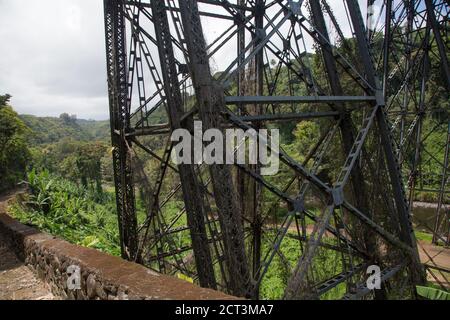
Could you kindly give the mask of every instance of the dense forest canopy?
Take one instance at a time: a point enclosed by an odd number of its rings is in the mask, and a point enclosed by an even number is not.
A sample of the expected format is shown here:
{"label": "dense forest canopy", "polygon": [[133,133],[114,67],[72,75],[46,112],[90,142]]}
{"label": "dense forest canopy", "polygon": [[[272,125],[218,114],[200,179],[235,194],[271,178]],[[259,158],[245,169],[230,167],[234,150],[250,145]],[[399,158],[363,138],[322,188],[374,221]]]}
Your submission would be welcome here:
{"label": "dense forest canopy", "polygon": [[0,143],[1,147],[0,168],[0,189],[4,190],[12,188],[19,182],[26,177],[26,172],[33,169],[40,171],[46,170],[80,184],[85,187],[93,185],[99,190],[103,181],[111,181],[110,159],[108,151],[109,139],[109,121],[78,120],[76,116],[64,113],[59,117],[38,117],[30,115],[18,115],[10,104],[11,95],[5,94],[0,97]]}
{"label": "dense forest canopy", "polygon": [[109,121],[80,120],[74,115],[71,116],[64,112],[60,117],[38,117],[31,115],[20,115],[20,118],[31,130],[27,138],[30,144],[35,145],[49,144],[57,142],[63,139],[70,139],[78,141],[90,141],[95,140],[108,141],[110,132],[109,129]]}

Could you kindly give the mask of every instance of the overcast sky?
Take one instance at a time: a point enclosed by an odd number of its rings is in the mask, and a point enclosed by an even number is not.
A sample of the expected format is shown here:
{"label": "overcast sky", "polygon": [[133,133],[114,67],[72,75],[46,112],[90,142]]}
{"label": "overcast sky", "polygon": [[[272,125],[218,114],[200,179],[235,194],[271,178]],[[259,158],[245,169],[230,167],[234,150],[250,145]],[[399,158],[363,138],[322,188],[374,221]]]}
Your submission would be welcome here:
{"label": "overcast sky", "polygon": [[103,14],[103,1],[97,0],[0,0],[0,41],[1,45],[0,66],[0,92],[6,92],[13,95],[12,104],[19,113],[56,116],[64,112],[76,114],[81,118],[106,119],[108,114],[105,60]]}
{"label": "overcast sky", "polygon": [[[64,112],[75,114],[80,118],[91,119],[106,119],[108,115],[104,39],[103,10],[103,0],[0,0],[0,41],[1,45],[0,64],[0,94],[9,93],[13,96],[12,105],[19,113],[32,114],[40,116],[58,116]],[[334,9],[337,16],[344,15],[342,2],[332,0],[330,4],[340,2]],[[203,27],[208,31],[208,24]]]}

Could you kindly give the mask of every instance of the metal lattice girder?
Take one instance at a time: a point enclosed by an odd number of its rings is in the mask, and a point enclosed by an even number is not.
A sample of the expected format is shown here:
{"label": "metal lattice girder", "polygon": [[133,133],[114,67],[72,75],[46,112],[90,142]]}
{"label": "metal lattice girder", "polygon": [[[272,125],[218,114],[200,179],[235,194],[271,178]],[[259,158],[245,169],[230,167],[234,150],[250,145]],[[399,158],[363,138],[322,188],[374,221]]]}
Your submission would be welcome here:
{"label": "metal lattice girder", "polygon": [[[203,204],[203,195],[193,166],[183,165],[179,165],[179,172],[186,208],[188,225],[191,231],[192,245],[196,261],[196,265],[199,276],[199,281],[202,286],[207,287],[216,288],[216,283],[209,246],[205,246],[207,239],[206,227],[204,222],[207,214]],[[163,2],[156,0],[152,0],[152,7],[153,18],[164,81],[164,89],[166,94],[170,120],[172,129],[182,128],[181,117],[183,113],[182,106],[182,100],[175,61],[170,34],[170,29],[166,9]],[[170,156],[171,148],[165,154],[167,158],[165,163],[168,163]],[[158,180],[162,182],[163,177]],[[165,172],[164,168],[161,172]]]}
{"label": "metal lattice girder", "polygon": [[[342,299],[343,300],[355,300],[360,299],[367,295],[372,291],[368,288],[366,283],[361,283],[355,290],[355,292],[349,293],[345,295]],[[381,283],[383,283],[393,277],[404,268],[404,265],[398,265],[393,267],[385,268],[385,269],[381,271],[380,277]]]}
{"label": "metal lattice girder", "polygon": [[[393,141],[388,129],[385,112],[380,107],[377,113],[377,121],[380,131],[381,139],[385,152],[391,182],[393,185],[393,190],[396,207],[398,211],[400,224],[401,224],[402,240],[414,248],[414,253],[412,259],[412,263],[413,275],[418,284],[423,282],[423,269],[421,266],[416,243],[415,237],[410,219],[410,213],[403,185],[402,177],[399,169],[397,157],[395,159],[394,151],[392,147]],[[363,22],[357,1],[353,0],[347,0],[349,12],[352,20],[355,33],[358,43],[359,53],[363,62],[364,67],[368,82],[374,87],[378,85],[368,43]],[[382,93],[380,89],[377,89],[376,95],[380,96]],[[378,97],[383,99],[381,102],[384,107],[384,97]]]}
{"label": "metal lattice girder", "polygon": [[131,165],[130,154],[128,149],[131,143],[125,139],[125,135],[129,128],[129,107],[127,79],[127,58],[125,46],[126,41],[125,36],[125,29],[123,13],[123,4],[119,1],[105,1],[105,19],[107,62],[111,129],[111,133],[113,148],[113,157],[114,177],[118,214],[122,256],[128,259],[135,259],[138,245],[136,230],[137,226],[133,180],[133,175]]}
{"label": "metal lattice girder", "polygon": [[359,265],[354,267],[349,270],[343,272],[327,280],[320,284],[315,288],[314,287],[314,292],[319,296],[324,293],[328,292],[331,288],[333,288],[347,280],[347,279],[352,277],[356,273],[363,271],[367,268],[368,264],[361,264]]}
{"label": "metal lattice girder", "polygon": [[305,251],[298,263],[288,284],[285,294],[285,299],[306,298],[310,291],[308,287],[307,278],[310,272],[310,268],[312,267],[314,257],[317,249],[324,234],[335,209],[335,205],[331,205],[326,207],[318,219],[318,221],[315,225],[309,240],[306,246]]}
{"label": "metal lattice girder", "polygon": [[[180,272],[191,277],[202,286],[217,288],[236,295],[257,298],[268,271],[277,259],[291,276],[284,296],[288,298],[318,298],[345,284],[348,296],[361,298],[367,294],[362,286],[355,294],[352,288],[364,278],[364,266],[373,263],[393,267],[409,261],[404,273],[396,273],[401,281],[385,272],[383,280],[391,282],[374,298],[387,298],[391,292],[410,292],[423,280],[410,217],[410,207],[415,189],[435,188],[440,195],[447,194],[445,169],[436,186],[422,185],[418,175],[424,155],[444,168],[449,158],[439,159],[421,146],[428,136],[449,122],[444,119],[435,122],[436,127],[427,127],[427,116],[440,113],[427,96],[427,80],[430,76],[430,56],[437,57],[443,68],[442,48],[448,47],[445,24],[448,7],[443,0],[427,1],[427,6],[419,6],[417,1],[373,0],[368,5],[379,5],[380,11],[368,10],[373,26],[363,19],[358,0],[343,0],[348,19],[334,16],[332,7],[336,4],[327,1],[203,0],[199,1],[105,0],[105,15],[112,136],[116,191],[122,249],[125,256],[169,274]],[[259,165],[186,165],[182,168],[170,163],[171,144],[167,142],[172,131],[178,128],[192,129],[194,119],[203,120],[203,129],[219,128],[257,129],[303,122],[314,123],[320,127],[320,134],[306,156],[282,149],[276,154],[281,161],[280,178],[262,177]],[[150,178],[133,180],[131,148],[137,148],[149,155],[147,169],[151,168],[152,188],[141,185]],[[136,227],[134,183],[149,202],[144,223]],[[336,254],[332,279],[320,273],[319,257],[326,252]],[[283,248],[288,238],[297,242],[299,258],[296,262],[288,261]],[[410,177],[409,200],[404,190],[405,175]],[[204,34],[205,22],[221,30]],[[438,239],[446,238],[443,225],[434,232]],[[212,74],[212,65],[218,61],[223,72]],[[147,176],[141,163],[133,175]],[[311,199],[317,201],[313,211],[306,207]],[[325,173],[331,165],[336,172],[332,176]],[[311,43],[319,59],[313,61]],[[279,223],[275,216],[286,209]],[[175,203],[179,209],[174,215],[171,208]],[[351,30],[350,35],[343,31],[345,25]],[[436,221],[443,220],[438,209]]]}
{"label": "metal lattice girder", "polygon": [[[431,135],[440,133],[444,142],[448,116],[447,112],[434,107],[437,103],[436,98],[440,92],[448,91],[448,58],[444,52],[450,48],[448,38],[448,21],[449,7],[447,1],[437,0],[420,2],[412,0],[394,4],[390,1],[386,1],[385,17],[385,38],[382,55],[385,93],[392,97],[387,105],[388,114],[392,122],[392,132],[395,138],[400,167],[407,178],[410,208],[414,212],[414,197],[417,191],[436,193],[438,199],[446,190],[438,187],[440,178],[435,179],[434,186],[431,186],[426,172],[422,172],[423,168],[430,160],[435,161],[435,165],[443,168],[444,159],[437,159],[435,155],[430,154],[424,146]],[[442,82],[432,82],[432,59],[437,58]],[[430,127],[429,123],[441,117],[437,124]],[[440,233],[449,234],[444,226]],[[433,86],[432,93],[428,91]],[[439,218],[437,213],[435,221]],[[402,48],[397,47],[401,44]]]}
{"label": "metal lattice girder", "polygon": [[278,96],[239,96],[235,97],[229,96],[224,98],[227,104],[260,104],[283,103],[309,103],[307,104],[316,103],[333,103],[356,102],[366,102],[375,101],[375,96],[308,96],[290,96],[284,97]]}
{"label": "metal lattice girder", "polygon": [[426,8],[428,17],[428,21],[433,31],[435,38],[436,43],[438,48],[441,60],[442,67],[445,74],[446,79],[447,83],[447,89],[450,90],[450,65],[447,56],[447,49],[442,38],[440,28],[436,18],[435,11],[435,1],[431,0],[425,0]]}
{"label": "metal lattice girder", "polygon": [[[249,268],[247,264],[241,218],[232,179],[230,168],[225,165],[216,165],[210,166],[210,172],[223,235],[226,260],[225,261],[229,276],[230,290],[234,295],[243,296],[252,292]],[[221,128],[220,113],[224,106],[220,104],[223,100],[223,94],[213,81],[207,56],[206,45],[196,1],[180,1],[181,18],[186,29],[190,31],[185,33],[185,38],[190,58],[190,70],[197,99],[199,114],[205,129],[214,128]]]}

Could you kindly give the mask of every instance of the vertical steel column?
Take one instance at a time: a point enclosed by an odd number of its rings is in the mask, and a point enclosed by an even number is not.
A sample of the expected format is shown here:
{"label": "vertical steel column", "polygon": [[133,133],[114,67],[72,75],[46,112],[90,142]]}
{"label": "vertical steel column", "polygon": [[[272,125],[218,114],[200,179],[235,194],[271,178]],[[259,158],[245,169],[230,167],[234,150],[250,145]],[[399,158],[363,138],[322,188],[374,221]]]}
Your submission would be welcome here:
{"label": "vertical steel column", "polygon": [[[202,287],[216,288],[216,284],[213,266],[205,224],[207,216],[203,203],[204,201],[200,184],[196,176],[194,165],[184,164],[178,166],[184,201],[186,208],[188,226],[189,226],[197,272],[199,278],[199,282]],[[188,126],[183,126],[180,120],[183,114],[183,104],[175,59],[172,44],[171,34],[164,1],[158,0],[151,0],[153,18],[162,74],[164,81],[164,90],[166,95],[169,117],[172,130]]]}
{"label": "vertical steel column", "polygon": [[138,246],[137,229],[137,222],[135,208],[135,199],[131,159],[129,149],[132,143],[126,139],[126,134],[130,128],[129,111],[127,68],[126,38],[123,1],[117,0],[104,0],[105,37],[106,43],[109,102],[110,114],[113,163],[115,188],[118,219],[121,247],[122,257],[126,259],[133,260],[137,259],[136,255]]}
{"label": "vertical steel column", "polygon": [[389,74],[389,67],[390,45],[392,38],[391,32],[392,10],[392,0],[386,0],[385,24],[385,28],[384,32],[385,32],[383,47],[383,93],[385,97],[388,95],[387,89],[387,85]]}
{"label": "vertical steel column", "polygon": [[[260,209],[261,186],[255,179],[247,179],[248,188],[247,193],[249,201],[248,211],[252,224],[252,272],[254,279],[258,278],[258,273],[260,268],[262,227],[261,222]],[[260,50],[255,56],[251,72],[252,76],[254,92],[250,93],[262,97],[264,88],[264,50]],[[255,49],[260,44],[265,35],[264,28],[265,0],[256,0],[254,8],[255,10]],[[261,114],[264,106],[260,105],[254,105],[251,114],[256,115]],[[260,173],[260,164],[251,165],[251,170],[258,174]],[[253,125],[256,130],[260,129],[261,123],[254,123]],[[259,288],[255,288],[254,292],[256,299],[259,295]],[[258,151],[259,152],[259,145],[257,145]]]}
{"label": "vertical steel column", "polygon": [[[315,0],[309,0],[314,26],[321,35],[320,40],[320,45],[329,83],[331,88],[332,94],[336,96],[344,96],[337,69],[336,63],[327,30],[324,17],[321,8],[320,2]],[[365,180],[359,162],[356,162],[351,174],[351,184],[354,198],[359,209],[367,213],[368,217],[372,219],[372,215],[367,202],[368,196],[366,191]],[[350,114],[345,108],[344,104],[336,106],[341,113],[340,129],[344,151],[344,157],[348,156],[352,151],[353,146],[355,139],[354,135],[352,131],[353,125]],[[377,259],[376,245],[373,241],[373,234],[370,233],[363,235],[367,251],[371,256],[375,263]],[[376,297],[380,299],[385,299],[384,291],[376,290]]]}
{"label": "vertical steel column", "polygon": [[420,93],[419,104],[417,112],[417,116],[418,118],[416,126],[416,139],[415,144],[414,157],[412,165],[410,181],[410,191],[409,203],[410,209],[413,214],[414,210],[414,197],[416,184],[418,173],[418,168],[420,164],[421,160],[422,138],[422,133],[423,121],[425,114],[425,106],[426,84],[428,80],[429,72],[429,51],[430,31],[430,27],[428,22],[425,29],[425,36],[423,42],[424,51],[422,63],[422,76],[420,86]]}
{"label": "vertical steel column", "polygon": [[[246,82],[245,53],[246,45],[246,40],[245,11],[238,8],[235,22],[238,28],[237,35],[237,55],[238,59],[237,64],[239,69],[239,73],[237,79],[237,96],[245,96],[247,87]],[[241,170],[236,170],[236,182],[237,198],[241,206],[242,210],[244,210],[245,192],[245,184],[246,174]],[[239,104],[238,107],[237,113],[242,116],[246,115],[245,109],[243,104]],[[247,0],[238,0],[238,5],[245,6]]]}
{"label": "vertical steel column", "polygon": [[[245,96],[247,87],[246,82],[245,54],[246,44],[246,36],[245,15],[245,11],[241,9],[237,9],[237,18],[235,22],[238,28],[237,41],[237,52],[239,73],[237,79],[237,96]],[[236,170],[236,183],[237,197],[243,211],[244,206],[245,196],[245,184],[246,174],[241,170]],[[244,105],[240,104],[238,106],[238,111],[237,111],[239,115],[245,115],[245,110]],[[238,5],[245,6],[247,0],[238,0]]]}
{"label": "vertical steel column", "polygon": [[428,19],[432,27],[439,53],[440,54],[442,67],[446,77],[447,85],[447,89],[450,90],[450,69],[449,62],[447,58],[447,51],[442,38],[440,31],[439,25],[436,19],[436,16],[434,10],[436,6],[433,2],[433,0],[425,0],[426,7]]}
{"label": "vertical steel column", "polygon": [[[244,54],[246,45],[245,40],[245,34],[246,30],[245,25],[245,11],[240,9],[237,10],[238,14],[239,20],[235,21],[238,29],[237,36],[237,56],[240,57],[238,63],[238,67],[240,67],[244,64],[245,60],[245,56]],[[245,96],[245,67],[239,70],[239,75],[237,79],[237,92],[238,96]],[[238,0],[238,6],[244,6],[247,0]]]}
{"label": "vertical steel column", "polygon": [[403,158],[403,152],[401,143],[404,141],[406,119],[406,115],[408,112],[410,100],[411,80],[413,81],[413,74],[410,69],[413,67],[412,56],[412,51],[413,45],[412,41],[415,6],[415,0],[406,0],[405,3],[407,13],[407,17],[405,46],[406,66],[405,64],[406,75],[404,87],[403,92],[403,102],[401,108],[401,115],[400,132],[398,154],[398,160],[400,165],[400,169],[402,168]]}
{"label": "vertical steel column", "polygon": [[392,185],[396,207],[398,212],[401,230],[400,238],[413,248],[414,253],[411,260],[412,279],[415,284],[424,283],[425,279],[422,265],[421,265],[418,252],[416,240],[410,218],[409,208],[405,194],[398,161],[395,156],[393,148],[393,142],[389,131],[384,108],[384,102],[385,98],[378,86],[373,63],[370,53],[367,39],[359,5],[357,0],[346,0],[354,29],[360,55],[368,82],[374,89],[374,93],[377,97],[377,102],[381,107],[376,114],[378,126],[386,158],[389,174]]}
{"label": "vertical steel column", "polygon": [[[214,164],[209,166],[215,199],[218,209],[222,235],[225,251],[225,261],[229,275],[230,292],[237,296],[246,296],[252,292],[252,285],[245,249],[244,235],[242,221],[242,213],[238,203],[233,184],[230,166],[223,164]],[[197,103],[204,130],[213,128],[218,129],[222,128],[221,112],[225,111],[225,103],[222,89],[212,77],[198,8],[197,1],[191,0],[179,1],[181,15],[185,31],[185,36],[190,62],[190,71],[197,99]]]}
{"label": "vertical steel column", "polygon": [[[317,1],[311,0],[309,1],[315,27],[322,36],[320,39],[320,45],[329,83],[331,88],[332,94],[336,96],[344,96],[338,73],[337,68],[329,38],[322,10],[319,2]],[[365,212],[369,213],[363,175],[359,163],[356,163],[352,172],[352,176],[351,182],[354,196],[358,207]],[[341,104],[336,107],[341,113],[342,120],[340,124],[340,129],[342,136],[345,157],[351,152],[355,138],[352,129],[353,125],[349,112],[345,109],[345,105]]]}
{"label": "vertical steel column", "polygon": [[[441,225],[441,212],[442,206],[444,202],[445,191],[447,180],[447,171],[449,163],[449,159],[450,137],[450,121],[448,124],[447,137],[447,141],[445,151],[444,161],[444,165],[442,169],[442,176],[440,190],[439,194],[438,205],[436,213],[435,223],[433,231],[433,236],[432,243],[437,244],[439,237],[438,232],[439,234],[439,229]],[[446,241],[448,246],[450,234],[447,234]],[[445,214],[444,217],[446,218],[448,214]],[[450,224],[447,220],[446,222],[448,224]],[[445,229],[445,222],[444,227]]]}

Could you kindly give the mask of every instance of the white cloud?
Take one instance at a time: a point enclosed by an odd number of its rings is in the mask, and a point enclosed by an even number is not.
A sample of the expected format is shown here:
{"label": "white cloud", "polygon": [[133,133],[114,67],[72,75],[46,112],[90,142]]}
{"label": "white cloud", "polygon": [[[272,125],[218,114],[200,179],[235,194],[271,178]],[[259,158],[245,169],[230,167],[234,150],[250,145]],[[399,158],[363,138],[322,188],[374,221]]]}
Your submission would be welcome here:
{"label": "white cloud", "polygon": [[7,92],[13,95],[12,103],[18,112],[31,114],[56,116],[63,112],[75,113],[82,117],[91,118],[107,118],[108,114],[104,45],[103,2],[99,0],[41,0],[37,1],[21,0],[2,0],[0,4],[0,40],[2,44],[2,56],[0,60],[0,92]]}

